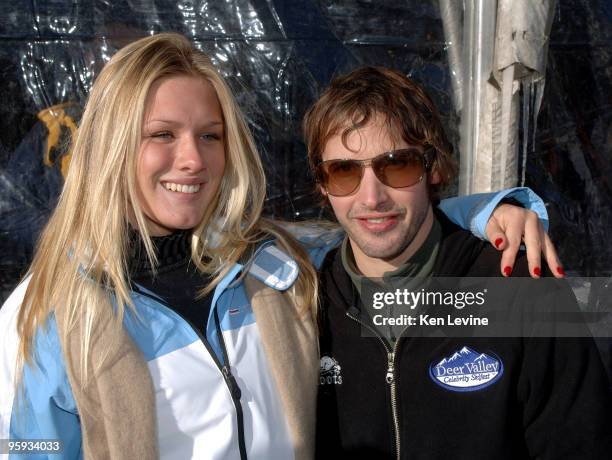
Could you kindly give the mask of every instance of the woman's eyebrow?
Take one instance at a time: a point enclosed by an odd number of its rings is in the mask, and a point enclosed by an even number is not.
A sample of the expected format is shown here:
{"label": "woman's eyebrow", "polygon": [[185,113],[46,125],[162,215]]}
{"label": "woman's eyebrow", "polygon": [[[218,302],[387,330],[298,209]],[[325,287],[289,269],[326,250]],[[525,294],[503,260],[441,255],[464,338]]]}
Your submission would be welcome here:
{"label": "woman's eyebrow", "polygon": [[[159,119],[148,119],[150,120],[146,120],[144,124],[148,125],[152,123],[158,123],[171,124],[169,125],[175,124],[179,124],[181,123],[175,120]],[[220,125],[224,125],[223,121],[219,120],[212,120],[206,122],[202,124],[202,127],[212,127]]]}

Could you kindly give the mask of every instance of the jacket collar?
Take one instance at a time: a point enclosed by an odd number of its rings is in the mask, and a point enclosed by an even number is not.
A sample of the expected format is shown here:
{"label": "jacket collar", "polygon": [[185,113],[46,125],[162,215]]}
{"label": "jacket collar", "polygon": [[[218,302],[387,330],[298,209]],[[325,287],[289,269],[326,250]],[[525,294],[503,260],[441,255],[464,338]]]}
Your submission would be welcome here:
{"label": "jacket collar", "polygon": [[[441,225],[442,237],[438,254],[435,261],[432,276],[447,277],[455,277],[466,276],[478,256],[486,243],[473,236],[469,232],[454,224],[442,213],[435,210],[436,218]],[[328,253],[328,266],[325,262],[321,272],[328,272],[331,276],[327,277],[326,294],[335,300],[334,304],[339,304],[351,314],[358,316],[362,309],[363,305],[350,277],[346,271],[342,262],[341,252],[338,248]]]}

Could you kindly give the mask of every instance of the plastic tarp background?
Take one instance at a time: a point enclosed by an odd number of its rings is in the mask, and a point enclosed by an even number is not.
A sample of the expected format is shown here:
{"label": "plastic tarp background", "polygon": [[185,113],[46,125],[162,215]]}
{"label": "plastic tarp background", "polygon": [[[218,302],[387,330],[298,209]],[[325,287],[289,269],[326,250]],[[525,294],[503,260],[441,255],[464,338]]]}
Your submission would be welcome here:
{"label": "plastic tarp background", "polygon": [[[332,77],[363,64],[393,66],[425,84],[444,116],[449,134],[457,146],[458,117],[453,112],[450,76],[438,1],[346,0],[341,1],[223,0],[205,1],[183,0],[48,0],[14,1],[0,0],[0,185],[0,302],[4,299],[27,268],[36,239],[56,201],[62,185],[62,164],[68,139],[78,123],[80,109],[99,69],[120,46],[153,32],[176,31],[185,34],[210,55],[231,84],[255,134],[268,174],[269,186],[266,212],[290,220],[322,215],[307,166],[300,125],[304,112]],[[534,140],[530,139],[526,172],[527,184],[550,203],[551,232],[567,269],[584,276],[610,276],[612,272],[612,245],[607,241],[612,225],[612,0],[559,0],[550,38],[546,88]],[[52,107],[56,116],[50,118],[48,108]]]}

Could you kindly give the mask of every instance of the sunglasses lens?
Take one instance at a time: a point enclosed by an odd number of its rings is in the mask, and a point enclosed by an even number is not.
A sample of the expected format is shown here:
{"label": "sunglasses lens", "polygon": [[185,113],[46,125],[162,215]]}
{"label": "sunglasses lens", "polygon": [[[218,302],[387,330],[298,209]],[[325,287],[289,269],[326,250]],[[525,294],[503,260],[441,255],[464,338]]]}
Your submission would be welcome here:
{"label": "sunglasses lens", "polygon": [[425,171],[422,153],[417,150],[398,150],[376,159],[373,163],[374,170],[378,178],[386,185],[396,188],[408,187],[415,184],[420,181]]}
{"label": "sunglasses lens", "polygon": [[419,182],[424,175],[426,170],[424,154],[420,150],[412,148],[392,151],[378,156],[370,160],[332,160],[321,163],[318,172],[321,183],[330,195],[340,197],[350,195],[356,191],[360,184],[364,169],[370,163],[377,177],[383,184],[395,188],[409,187]]}
{"label": "sunglasses lens", "polygon": [[324,185],[328,193],[334,196],[345,196],[354,192],[359,185],[361,179],[362,167],[358,162],[349,160],[340,160],[336,161],[331,161],[325,164],[324,170],[324,174],[327,180]]}

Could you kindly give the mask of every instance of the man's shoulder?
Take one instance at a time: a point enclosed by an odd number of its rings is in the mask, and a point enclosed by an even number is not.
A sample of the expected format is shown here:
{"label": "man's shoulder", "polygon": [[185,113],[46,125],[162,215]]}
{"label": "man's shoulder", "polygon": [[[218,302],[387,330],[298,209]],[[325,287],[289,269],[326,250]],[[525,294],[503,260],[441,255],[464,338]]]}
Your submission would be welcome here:
{"label": "man's shoulder", "polygon": [[435,216],[441,228],[441,238],[435,265],[434,269],[434,273],[439,276],[466,276],[475,266],[481,268],[484,273],[486,273],[486,267],[492,264],[492,255],[486,249],[486,243],[473,235],[468,231],[463,229],[452,222],[443,213],[437,212]]}

